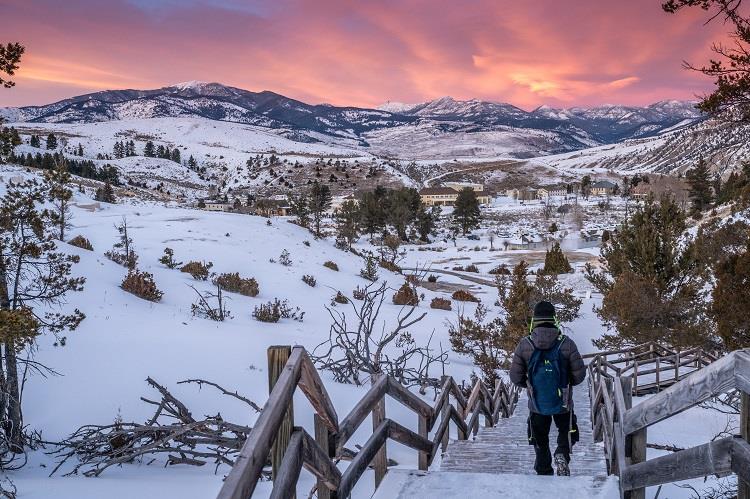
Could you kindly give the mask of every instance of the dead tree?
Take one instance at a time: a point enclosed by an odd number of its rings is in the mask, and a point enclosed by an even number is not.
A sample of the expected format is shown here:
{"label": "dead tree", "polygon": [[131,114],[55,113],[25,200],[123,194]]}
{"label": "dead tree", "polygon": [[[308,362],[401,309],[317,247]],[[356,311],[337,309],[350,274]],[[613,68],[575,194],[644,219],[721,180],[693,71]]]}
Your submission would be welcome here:
{"label": "dead tree", "polygon": [[[203,293],[199,292],[194,286],[189,285],[195,292],[198,296],[197,302],[191,305],[191,309],[193,316],[201,317],[216,321],[223,321],[232,317],[226,306],[221,287],[217,285],[217,289],[216,293],[209,292]],[[215,300],[216,306],[211,303]]]}
{"label": "dead tree", "polygon": [[326,307],[333,321],[329,333],[329,338],[314,349],[311,356],[318,366],[332,372],[336,381],[361,385],[369,381],[372,375],[383,373],[392,376],[406,386],[438,386],[440,373],[430,374],[430,369],[435,363],[443,366],[448,355],[441,349],[436,351],[430,346],[432,335],[425,346],[418,346],[408,329],[422,320],[427,313],[419,314],[417,306],[402,306],[393,326],[389,327],[386,321],[379,320],[379,315],[389,289],[386,282],[379,285],[373,283],[365,288],[363,301],[349,301],[354,318],[352,328],[345,311]]}
{"label": "dead tree", "polygon": [[[232,466],[252,427],[224,421],[220,413],[197,420],[188,408],[164,387],[149,377],[146,382],[160,393],[161,398],[158,402],[141,396],[141,400],[156,407],[154,415],[145,423],[125,422],[118,418],[109,425],[83,425],[62,442],[54,443],[55,449],[48,453],[59,460],[49,476],[56,473],[71,459],[76,463],[63,476],[82,474],[86,476],[97,476],[111,466],[134,462],[152,463],[158,455],[166,455],[166,465],[183,464],[201,466],[210,463],[215,464],[215,472],[222,465]],[[214,387],[224,394],[243,402],[259,413],[261,407],[236,392],[231,392],[214,383],[199,379],[190,379],[178,383],[192,383]]]}

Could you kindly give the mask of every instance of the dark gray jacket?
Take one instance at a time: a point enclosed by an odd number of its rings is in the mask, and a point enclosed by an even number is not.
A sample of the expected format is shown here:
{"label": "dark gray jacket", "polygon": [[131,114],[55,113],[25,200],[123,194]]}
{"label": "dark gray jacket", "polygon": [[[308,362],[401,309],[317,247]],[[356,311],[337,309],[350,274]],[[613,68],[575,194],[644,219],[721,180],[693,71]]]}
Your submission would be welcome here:
{"label": "dark gray jacket", "polygon": [[[560,334],[560,330],[556,327],[550,327],[542,325],[534,328],[530,335],[520,341],[514,352],[509,373],[510,379],[513,384],[522,388],[528,388],[528,364],[536,347],[543,350],[551,348]],[[586,375],[586,368],[577,347],[573,340],[565,336],[560,347],[560,353],[563,362],[567,362],[567,369],[570,387],[581,384],[584,380]],[[533,397],[530,393],[529,401],[530,409],[534,411]],[[569,392],[570,405],[572,409],[572,392]]]}

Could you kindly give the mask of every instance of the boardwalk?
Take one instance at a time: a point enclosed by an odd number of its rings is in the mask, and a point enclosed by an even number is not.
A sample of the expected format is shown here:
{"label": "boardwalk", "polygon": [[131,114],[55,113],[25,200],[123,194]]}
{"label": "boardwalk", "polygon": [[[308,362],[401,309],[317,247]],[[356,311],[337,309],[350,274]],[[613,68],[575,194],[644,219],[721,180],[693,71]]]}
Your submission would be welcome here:
{"label": "boardwalk", "polygon": [[[512,417],[506,420],[501,420],[495,428],[480,428],[475,440],[451,441],[441,463],[441,471],[469,472],[499,474],[533,474],[534,452],[532,446],[528,445],[526,421],[528,416],[528,409],[525,395],[523,395]],[[574,404],[579,426],[580,440],[573,448],[571,459],[571,476],[607,477],[602,445],[594,443],[590,418],[590,404],[587,388],[584,384],[574,389]],[[552,452],[557,433],[553,423],[550,437]]]}

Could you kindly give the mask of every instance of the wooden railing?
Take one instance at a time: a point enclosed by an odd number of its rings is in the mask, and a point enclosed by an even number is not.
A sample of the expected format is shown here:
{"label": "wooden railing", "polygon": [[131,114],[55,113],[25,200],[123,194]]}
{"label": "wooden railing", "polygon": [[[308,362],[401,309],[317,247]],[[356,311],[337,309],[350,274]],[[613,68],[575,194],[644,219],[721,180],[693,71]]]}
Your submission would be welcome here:
{"label": "wooden railing", "polygon": [[[271,453],[274,483],[271,498],[294,498],[299,475],[303,466],[317,477],[318,497],[324,499],[346,499],[366,469],[373,464],[377,488],[387,470],[386,441],[390,439],[418,451],[418,468],[426,471],[439,450],[447,447],[450,421],[455,424],[459,440],[478,432],[480,415],[485,417],[485,426],[494,426],[500,418],[510,417],[515,408],[519,393],[516,387],[499,382],[492,392],[478,379],[466,398],[452,377],[443,377],[441,391],[432,407],[391,377],[381,376],[374,379],[371,388],[343,420],[339,421],[337,413],[313,364],[303,347],[270,347],[269,364],[284,358],[283,370],[269,365],[271,393],[219,494],[217,499],[246,499],[251,497]],[[372,414],[373,432],[342,474],[334,461],[342,456],[345,444],[368,416]],[[292,398],[297,386],[306,396],[314,410],[315,437],[311,436],[302,428],[293,426]],[[414,432],[385,416],[385,398],[386,394],[418,415],[418,432]],[[428,436],[435,429],[431,440]]]}
{"label": "wooden railing", "polygon": [[588,362],[590,375],[612,379],[619,377],[629,376],[632,380],[632,391],[634,396],[656,393],[717,360],[717,356],[700,348],[694,348],[682,351],[673,349],[654,342],[649,342],[631,348],[599,352],[582,356]]}
{"label": "wooden railing", "polygon": [[[750,454],[748,414],[750,410],[750,350],[738,350],[717,360],[714,356],[701,351],[677,352],[655,345],[647,345],[645,351],[637,346],[635,351],[605,352],[591,356],[588,368],[592,418],[595,439],[604,443],[608,472],[619,476],[622,497],[639,499],[645,497],[645,488],[699,477],[737,473],[739,480],[739,498],[750,498]],[[714,397],[736,389],[742,393],[741,436],[724,438],[649,460],[646,459],[647,428]],[[650,391],[654,386],[660,391],[634,406],[631,397],[645,389],[644,385],[637,389],[634,381],[645,372],[657,375],[657,380],[646,384]],[[668,368],[662,371],[657,367],[639,370],[638,363],[650,357],[667,363]],[[658,379],[663,372],[671,373],[668,378]],[[607,359],[613,355],[622,355],[620,360]],[[694,366],[687,372],[687,365]]]}

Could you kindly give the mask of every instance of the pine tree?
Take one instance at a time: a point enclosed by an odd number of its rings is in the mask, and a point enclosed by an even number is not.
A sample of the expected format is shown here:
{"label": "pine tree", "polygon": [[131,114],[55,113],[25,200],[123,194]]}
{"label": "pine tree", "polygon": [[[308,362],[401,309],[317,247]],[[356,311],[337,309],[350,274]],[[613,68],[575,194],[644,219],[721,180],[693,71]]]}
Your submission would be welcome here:
{"label": "pine tree", "polygon": [[318,181],[314,182],[310,191],[309,200],[309,206],[315,229],[315,233],[316,237],[320,237],[321,233],[321,223],[324,212],[330,208],[332,201],[332,197],[329,185],[319,183]]}
{"label": "pine tree", "polygon": [[113,154],[114,158],[119,159],[121,159],[124,155],[123,147],[122,142],[118,141],[114,143],[113,150]]}
{"label": "pine tree", "polygon": [[197,162],[196,161],[192,155],[190,155],[187,163],[189,168],[194,170],[197,166]]}
{"label": "pine tree", "polygon": [[346,243],[346,247],[350,249],[352,245],[357,239],[359,235],[359,209],[356,203],[351,200],[346,200],[336,212],[335,216],[336,220],[337,236]]}
{"label": "pine tree", "polygon": [[23,413],[21,409],[21,382],[19,378],[17,354],[34,343],[36,336],[45,332],[53,333],[64,345],[64,337],[57,336],[62,332],[75,330],[85,316],[77,309],[67,315],[58,308],[64,305],[66,296],[69,292],[82,290],[85,278],[71,276],[73,265],[78,263],[78,257],[58,252],[55,240],[56,227],[49,211],[40,208],[48,199],[48,190],[34,180],[17,186],[10,186],[0,201],[0,338],[2,342],[3,394],[4,403],[0,409],[3,413],[0,417],[5,423],[6,436],[13,452],[21,452],[23,447]]}
{"label": "pine tree", "polygon": [[464,236],[468,231],[478,227],[481,220],[481,212],[475,191],[468,186],[460,191],[454,205],[453,217],[455,222],[461,230]]}
{"label": "pine tree", "polygon": [[359,204],[360,214],[360,224],[363,232],[369,234],[371,240],[376,233],[384,230],[386,217],[383,200],[383,196],[377,188],[374,192],[366,192],[363,194]]}
{"label": "pine tree", "polygon": [[172,151],[170,157],[170,158],[173,162],[180,163],[181,159],[179,150],[176,146]]}
{"label": "pine tree", "polygon": [[706,300],[702,276],[703,268],[696,256],[694,239],[685,234],[686,216],[673,199],[665,197],[658,204],[650,196],[612,235],[610,240],[601,247],[600,271],[587,263],[585,276],[603,296],[602,305],[596,309],[597,314],[607,327],[615,331],[604,335],[597,343],[598,347],[606,348],[637,344],[649,341],[665,341],[676,346],[695,346],[704,344],[710,335],[705,334],[712,329],[706,324]]}
{"label": "pine tree", "polygon": [[440,218],[441,208],[436,205],[431,207],[429,210],[420,202],[420,207],[417,213],[416,220],[416,227],[419,234],[420,241],[429,242],[429,236],[435,228]]}
{"label": "pine tree", "polygon": [[296,195],[292,194],[288,195],[288,201],[290,208],[290,212],[297,217],[296,221],[299,226],[307,228],[309,226],[310,218],[310,209],[308,196],[304,193],[300,193]]}
{"label": "pine tree", "polygon": [[106,181],[103,187],[97,188],[95,195],[95,200],[108,203],[116,203],[116,198],[112,186],[109,181]]}
{"label": "pine tree", "polygon": [[148,140],[145,145],[144,148],[144,156],[149,157],[154,157],[155,155],[155,150],[154,143],[150,140]]}
{"label": "pine tree", "polygon": [[58,142],[56,137],[54,134],[50,133],[47,138],[46,141],[46,149],[51,150],[56,149],[58,145]]}
{"label": "pine tree", "polygon": [[686,173],[686,179],[689,186],[688,194],[691,201],[691,215],[698,218],[702,212],[709,208],[713,199],[711,174],[705,159],[700,159],[697,165]]}
{"label": "pine tree", "polygon": [[750,244],[746,249],[738,254],[731,254],[716,266],[715,274],[716,284],[712,292],[711,309],[711,314],[717,326],[717,333],[722,343],[722,347],[726,351],[744,348],[750,343],[750,321],[748,317],[748,310],[750,310]]}
{"label": "pine tree", "polygon": [[45,179],[49,193],[49,200],[53,208],[50,213],[51,223],[56,227],[57,237],[60,241],[65,241],[65,233],[71,226],[70,222],[72,215],[70,208],[70,204],[73,194],[72,190],[68,188],[71,178],[65,160],[61,159],[55,168],[45,173]]}
{"label": "pine tree", "polygon": [[165,147],[162,145],[158,145],[156,149],[156,157],[160,158],[164,158],[166,151]]}
{"label": "pine tree", "polygon": [[35,148],[39,148],[41,147],[40,138],[38,135],[31,135],[30,140],[30,146]]}
{"label": "pine tree", "polygon": [[403,188],[389,191],[387,199],[387,207],[386,211],[387,217],[387,221],[396,230],[396,234],[403,240],[408,240],[407,229],[416,219],[419,208],[421,204],[421,199],[416,189],[410,188]]}
{"label": "pine tree", "polygon": [[567,258],[561,249],[559,242],[555,242],[552,247],[546,252],[543,273],[548,274],[558,274],[569,273],[573,270]]}

